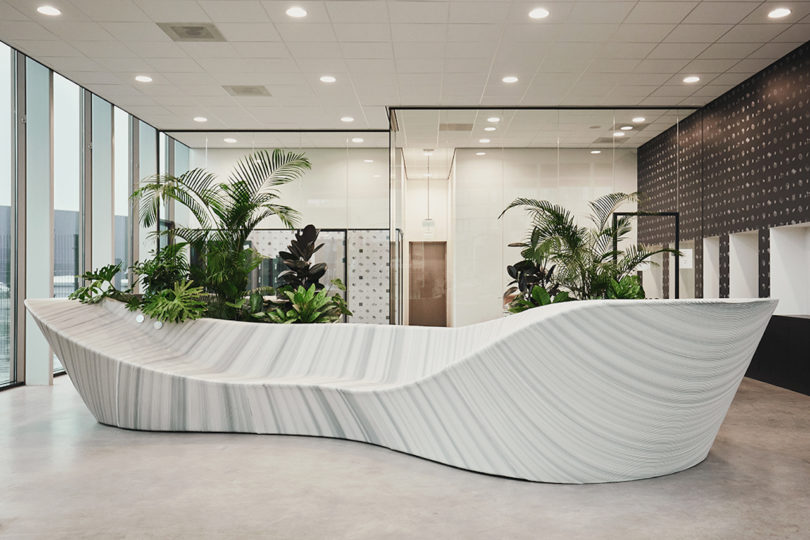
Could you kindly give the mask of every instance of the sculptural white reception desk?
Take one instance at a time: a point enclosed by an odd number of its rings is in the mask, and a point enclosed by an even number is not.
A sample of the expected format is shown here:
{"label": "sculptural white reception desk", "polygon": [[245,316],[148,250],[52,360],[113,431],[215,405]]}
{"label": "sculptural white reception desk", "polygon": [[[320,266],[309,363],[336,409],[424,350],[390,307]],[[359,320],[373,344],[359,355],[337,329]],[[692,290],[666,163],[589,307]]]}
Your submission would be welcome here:
{"label": "sculptural white reception desk", "polygon": [[142,323],[121,304],[109,301],[97,306],[50,299],[25,302],[93,415],[103,424],[138,430],[262,433],[319,436],[364,441],[464,469],[533,481],[576,483],[623,481],[669,474],[693,466],[706,458],[776,303],[772,300],[709,300],[585,301],[548,306],[460,329],[348,324],[316,325],[273,325],[205,319],[155,328],[149,319]]}

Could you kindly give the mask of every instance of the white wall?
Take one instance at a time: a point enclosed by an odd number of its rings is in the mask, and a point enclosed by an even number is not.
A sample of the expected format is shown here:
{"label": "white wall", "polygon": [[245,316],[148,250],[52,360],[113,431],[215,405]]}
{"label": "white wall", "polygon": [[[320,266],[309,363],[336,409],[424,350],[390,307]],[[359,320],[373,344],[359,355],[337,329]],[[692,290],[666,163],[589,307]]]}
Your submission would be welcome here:
{"label": "white wall", "polygon": [[[301,213],[301,226],[311,223],[320,228],[389,228],[389,218],[388,149],[324,149],[302,149],[313,167],[302,178],[279,188],[281,194],[280,203],[290,206]],[[216,174],[225,182],[235,163],[251,151],[248,149],[191,149],[190,168],[202,167]],[[274,217],[262,224],[260,228],[282,228],[280,221]]]}
{"label": "white wall", "polygon": [[719,258],[719,237],[709,237],[703,239],[703,298],[719,298],[719,281],[720,277]]}
{"label": "white wall", "polygon": [[642,266],[642,284],[647,298],[663,298],[663,258],[666,254],[658,253],[650,258],[648,263]]}
{"label": "white wall", "polygon": [[779,299],[775,314],[780,315],[810,315],[810,224],[805,226],[772,228],[770,232],[770,297]]}
{"label": "white wall", "polygon": [[[513,210],[498,221],[498,214],[516,197],[526,197],[549,200],[570,209],[580,225],[588,225],[588,202],[602,195],[615,191],[632,192],[636,190],[636,152],[631,150],[617,150],[614,156],[609,152],[593,156],[587,149],[532,149],[487,150],[486,156],[476,156],[473,149],[457,150],[451,190],[453,194],[453,242],[454,280],[450,318],[457,327],[503,316],[502,295],[509,281],[505,267],[520,260],[519,248],[508,248],[507,244],[524,240],[531,224],[525,212]],[[628,205],[622,210],[633,211],[636,205]],[[635,243],[635,233],[629,242]]]}
{"label": "white wall", "polygon": [[729,298],[755,298],[759,297],[758,288],[758,232],[745,232],[729,235]]}

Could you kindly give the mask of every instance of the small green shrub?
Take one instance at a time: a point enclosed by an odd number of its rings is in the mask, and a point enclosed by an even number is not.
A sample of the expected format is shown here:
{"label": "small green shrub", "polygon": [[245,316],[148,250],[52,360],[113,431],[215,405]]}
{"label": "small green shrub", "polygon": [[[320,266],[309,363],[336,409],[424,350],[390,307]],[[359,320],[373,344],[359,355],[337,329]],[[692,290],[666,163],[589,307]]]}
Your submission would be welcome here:
{"label": "small green shrub", "polygon": [[192,281],[175,282],[171,289],[164,289],[150,295],[144,299],[141,309],[144,314],[159,321],[176,323],[201,318],[205,312],[206,304],[203,299],[204,292],[202,287],[192,287]]}

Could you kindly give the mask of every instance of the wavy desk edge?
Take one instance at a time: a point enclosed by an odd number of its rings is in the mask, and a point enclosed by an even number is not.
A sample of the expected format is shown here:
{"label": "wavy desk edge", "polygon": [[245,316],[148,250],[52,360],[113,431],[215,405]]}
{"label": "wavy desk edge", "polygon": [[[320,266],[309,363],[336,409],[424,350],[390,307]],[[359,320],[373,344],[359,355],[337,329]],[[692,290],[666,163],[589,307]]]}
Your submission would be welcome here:
{"label": "wavy desk edge", "polygon": [[[407,335],[411,348],[429,351],[432,338],[480,341],[441,365],[422,366],[400,381],[349,376],[337,370],[329,382],[318,382],[304,374],[318,362],[302,356],[287,371],[270,369],[260,377],[237,377],[227,370],[250,355],[236,358],[219,371],[206,371],[192,361],[194,329],[200,328],[199,341],[252,327],[273,340],[276,326],[205,319],[153,331],[150,325],[132,325],[135,315],[110,300],[99,307],[52,299],[26,301],[26,306],[65,365],[74,386],[99,422],[120,428],[150,431],[236,432],[324,437],[364,442],[464,470],[502,477],[553,483],[603,483],[664,476],[696,465],[705,459],[777,301],[768,299],[588,301],[546,307],[473,326],[454,329],[355,324],[329,325],[300,325],[286,335],[310,336],[330,330],[337,340],[331,350],[342,350],[343,343],[396,342],[396,335]],[[535,353],[537,344],[566,333],[581,333],[579,348],[599,347],[599,332],[621,327],[629,321],[643,325],[648,332],[646,350],[605,352],[611,358],[591,358],[581,351],[559,359],[550,354],[522,362],[520,352]],[[701,378],[693,384],[688,373],[673,375],[672,380],[656,380],[655,369],[672,370],[674,364],[655,358],[658,353],[670,360],[678,355],[676,344],[705,347],[702,355],[717,363],[706,366],[688,355],[680,359],[698,371]],[[154,342],[156,349],[185,335],[186,352],[171,351],[180,361],[116,357],[116,351]],[[593,389],[623,381],[637,370],[640,379],[621,391],[627,394],[626,404],[607,392],[598,408],[588,405]],[[706,416],[703,423],[690,422],[687,413],[673,420],[684,433],[673,433],[667,422],[674,407],[692,408],[691,414]],[[642,418],[643,429],[636,429],[634,414],[647,415],[642,405],[657,407],[658,420]],[[675,326],[686,324],[695,335],[678,336],[670,343],[663,343]],[[533,379],[546,386],[572,402],[546,395],[526,381]],[[279,410],[278,403],[294,403],[286,419],[267,420]],[[232,418],[237,403],[249,412],[250,422]],[[707,403],[685,401],[704,386]],[[221,407],[194,418],[195,405]],[[390,371],[398,368],[404,357],[384,358]],[[646,395],[663,383],[672,384],[659,396]],[[181,390],[160,394],[167,380]],[[594,376],[592,371],[615,365],[617,369]],[[320,399],[317,412],[302,410]],[[534,421],[538,410],[553,418]],[[114,327],[125,339],[110,339]],[[572,422],[562,429],[554,423],[563,420]],[[723,358],[715,358],[717,351],[729,349]],[[495,386],[503,392],[487,399]],[[619,411],[614,419],[601,410]],[[613,434],[603,427],[616,422]],[[660,408],[656,400],[671,400]],[[696,441],[684,445],[679,437]],[[576,380],[575,373],[592,380]],[[109,328],[97,330],[101,321]],[[465,387],[481,389],[472,394]]]}

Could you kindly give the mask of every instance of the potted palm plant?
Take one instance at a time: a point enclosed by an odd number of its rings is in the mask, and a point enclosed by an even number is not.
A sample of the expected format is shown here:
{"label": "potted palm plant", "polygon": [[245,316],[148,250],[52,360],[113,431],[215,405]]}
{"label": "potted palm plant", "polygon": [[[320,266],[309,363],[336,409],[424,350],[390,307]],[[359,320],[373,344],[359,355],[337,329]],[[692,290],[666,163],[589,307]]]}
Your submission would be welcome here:
{"label": "potted palm plant", "polygon": [[[602,196],[589,203],[591,227],[577,226],[571,211],[549,201],[526,198],[517,198],[500,214],[499,218],[512,209],[521,207],[529,214],[532,224],[526,241],[509,245],[522,248],[523,261],[509,267],[508,272],[521,292],[509,304],[510,311],[519,311],[544,304],[572,299],[617,298],[644,298],[645,294],[637,275],[633,274],[638,266],[658,253],[678,251],[668,248],[652,250],[640,245],[621,250],[613,248],[615,237],[619,243],[633,230],[630,216],[619,216],[614,227],[610,220],[612,214],[622,204],[639,200],[637,194],[616,192]],[[543,277],[539,282],[531,282],[531,277]],[[507,293],[516,292],[510,289]]]}

